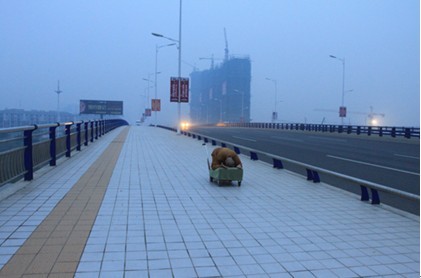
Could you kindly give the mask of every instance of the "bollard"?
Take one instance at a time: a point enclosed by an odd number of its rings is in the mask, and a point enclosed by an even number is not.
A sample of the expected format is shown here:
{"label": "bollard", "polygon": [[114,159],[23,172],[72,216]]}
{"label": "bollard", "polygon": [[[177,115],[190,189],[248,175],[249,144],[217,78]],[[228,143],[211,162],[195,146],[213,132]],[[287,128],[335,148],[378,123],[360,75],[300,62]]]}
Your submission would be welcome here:
{"label": "bollard", "polygon": [[273,168],[279,169],[283,169],[284,168],[281,160],[280,160],[273,158]]}
{"label": "bollard", "polygon": [[253,160],[258,160],[258,158],[257,153],[253,152],[250,151],[250,159]]}
{"label": "bollard", "polygon": [[360,185],[361,191],[361,201],[369,201],[369,196],[367,188],[364,186]]}
{"label": "bollard", "polygon": [[371,204],[380,204],[380,200],[378,192],[376,189],[371,188],[372,200]]}

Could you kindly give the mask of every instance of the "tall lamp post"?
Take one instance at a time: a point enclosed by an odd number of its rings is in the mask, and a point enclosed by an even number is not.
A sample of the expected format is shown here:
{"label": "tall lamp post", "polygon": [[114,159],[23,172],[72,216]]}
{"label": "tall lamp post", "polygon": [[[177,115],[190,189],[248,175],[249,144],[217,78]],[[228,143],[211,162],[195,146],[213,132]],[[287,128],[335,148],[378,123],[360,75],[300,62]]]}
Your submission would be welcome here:
{"label": "tall lamp post", "polygon": [[152,33],[152,35],[159,37],[161,37],[174,42],[178,43],[178,86],[179,90],[178,95],[178,117],[177,130],[177,134],[182,134],[180,133],[181,117],[181,66],[181,53],[182,23],[182,0],[180,0],[179,11],[179,39],[177,40],[167,37],[161,34],[156,33]]}
{"label": "tall lamp post", "polygon": [[234,92],[241,94],[242,99],[241,104],[241,122],[245,122],[244,115],[244,92],[242,91],[240,91],[236,89],[234,89]]}
{"label": "tall lamp post", "polygon": [[56,91],[55,91],[57,94],[57,122],[60,122],[61,121],[60,116],[60,99],[59,97],[62,92],[60,89],[60,81],[58,81],[58,86]]}
{"label": "tall lamp post", "polygon": [[276,79],[268,78],[267,76],[266,80],[272,81],[274,83],[275,89],[275,96],[274,113],[274,117],[272,117],[272,122],[274,122],[278,119],[277,106],[278,101],[277,100],[277,81]]}
{"label": "tall lamp post", "polygon": [[346,109],[344,105],[345,87],[345,58],[339,58],[333,55],[329,55],[330,58],[336,59],[342,62],[343,69],[342,82],[342,94],[340,112],[341,122],[342,126],[344,122],[344,117],[346,117]]}
{"label": "tall lamp post", "polygon": [[[161,72],[158,72],[158,53],[160,48],[167,47],[175,45],[175,43],[170,43],[172,44],[160,45],[161,46],[156,45],[155,66],[155,76],[154,80],[155,92],[155,99],[157,99],[157,75]],[[155,117],[155,127],[157,124],[157,111],[154,111]]]}

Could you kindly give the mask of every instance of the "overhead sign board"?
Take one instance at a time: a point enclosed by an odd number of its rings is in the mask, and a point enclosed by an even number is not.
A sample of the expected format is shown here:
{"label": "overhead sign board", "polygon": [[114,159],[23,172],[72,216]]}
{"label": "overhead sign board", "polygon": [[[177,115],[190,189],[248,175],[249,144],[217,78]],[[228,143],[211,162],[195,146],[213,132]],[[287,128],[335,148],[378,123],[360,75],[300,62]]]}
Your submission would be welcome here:
{"label": "overhead sign board", "polygon": [[123,101],[117,101],[95,100],[80,100],[80,114],[93,114],[114,115],[123,115]]}

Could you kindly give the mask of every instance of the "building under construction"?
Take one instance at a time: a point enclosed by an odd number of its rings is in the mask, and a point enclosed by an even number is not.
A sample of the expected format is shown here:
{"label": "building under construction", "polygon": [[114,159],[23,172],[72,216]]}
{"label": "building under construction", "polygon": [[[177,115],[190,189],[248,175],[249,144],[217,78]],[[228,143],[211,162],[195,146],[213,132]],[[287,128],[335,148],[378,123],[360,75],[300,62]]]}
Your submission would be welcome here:
{"label": "building under construction", "polygon": [[202,71],[195,71],[190,74],[191,80],[191,86],[190,91],[191,95],[190,108],[190,116],[193,123],[202,124],[210,124],[228,122],[250,122],[250,93],[251,71],[251,63],[249,58],[230,57],[225,59],[220,65],[213,66],[213,61],[210,69]]}

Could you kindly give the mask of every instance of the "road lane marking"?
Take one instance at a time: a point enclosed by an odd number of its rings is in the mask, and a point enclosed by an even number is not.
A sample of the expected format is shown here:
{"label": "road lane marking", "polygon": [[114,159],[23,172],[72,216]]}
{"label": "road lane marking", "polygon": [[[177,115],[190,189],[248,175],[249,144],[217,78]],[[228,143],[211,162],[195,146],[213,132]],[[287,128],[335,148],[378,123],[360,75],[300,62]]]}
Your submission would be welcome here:
{"label": "road lane marking", "polygon": [[356,160],[350,159],[345,158],[331,155],[325,155],[328,157],[341,160],[352,162],[365,165],[371,166],[384,169],[396,171],[413,175],[415,175],[419,176],[420,174],[418,173],[407,171],[389,167],[379,165]]}
{"label": "road lane marking", "polygon": [[232,137],[237,139],[244,140],[252,142],[257,142],[257,140],[243,137],[237,136],[232,136]]}
{"label": "road lane marking", "polygon": [[334,142],[347,143],[348,141],[347,139],[335,138],[322,137],[314,136],[309,136],[307,137],[315,140],[323,141]]}
{"label": "road lane marking", "polygon": [[419,160],[420,158],[419,157],[406,155],[394,154],[396,156],[402,157],[406,158],[417,159]]}
{"label": "road lane marking", "polygon": [[300,142],[304,142],[304,140],[303,139],[291,138],[284,137],[274,136],[270,136],[270,138],[283,140],[286,141]]}

